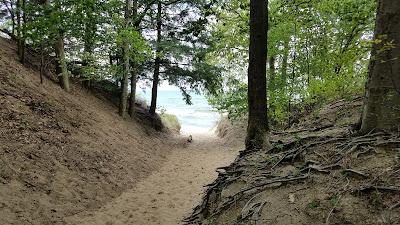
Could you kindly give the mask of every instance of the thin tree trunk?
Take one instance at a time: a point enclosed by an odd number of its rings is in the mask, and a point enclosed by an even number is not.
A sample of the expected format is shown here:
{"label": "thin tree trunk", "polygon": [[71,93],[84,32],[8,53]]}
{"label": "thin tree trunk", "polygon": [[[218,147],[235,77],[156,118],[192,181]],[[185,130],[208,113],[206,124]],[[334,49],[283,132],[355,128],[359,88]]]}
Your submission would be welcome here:
{"label": "thin tree trunk", "polygon": [[[136,94],[136,88],[138,72],[137,68],[137,64],[135,63],[135,59],[132,59],[131,68],[131,87],[130,102],[129,115],[132,117],[134,117],[135,112]],[[136,19],[138,12],[137,13],[138,5],[137,0],[133,0],[132,18]]]}
{"label": "thin tree trunk", "polygon": [[42,41],[40,49],[40,83],[43,84],[44,72],[44,45]]}
{"label": "thin tree trunk", "polygon": [[395,131],[399,131],[400,125],[400,35],[400,1],[384,0],[379,0],[378,5],[375,33],[375,39],[380,39],[381,42],[374,44],[371,55],[371,60],[369,68],[369,76],[366,88],[366,92],[362,118],[361,133],[366,133],[375,129],[380,130]]}
{"label": "thin tree trunk", "polygon": [[288,106],[289,117],[288,120],[288,127],[290,127],[292,126],[292,122],[291,118],[292,114],[292,101],[294,92],[294,88],[296,76],[296,71],[297,53],[297,23],[295,20],[294,25],[294,38],[295,36],[293,55],[292,70],[292,74],[290,88],[290,92]]}
{"label": "thin tree trunk", "polygon": [[[123,74],[122,91],[120,101],[119,113],[124,119],[126,116],[127,109],[128,91],[128,86],[130,67],[130,58],[129,54],[130,50],[130,46],[128,40],[124,40],[123,49],[123,60],[124,70]],[[125,13],[125,27],[126,29],[130,27],[131,25],[132,18],[131,17],[131,12],[132,0],[126,0]]]}
{"label": "thin tree trunk", "polygon": [[246,149],[250,150],[253,149],[260,149],[265,147],[268,143],[266,135],[268,128],[267,114],[266,71],[267,47],[268,15],[267,7],[269,3],[265,0],[250,0],[250,36],[249,57],[248,80],[248,109],[249,107],[248,124],[246,142]]}
{"label": "thin tree trunk", "polygon": [[22,48],[22,37],[21,33],[22,29],[21,22],[21,0],[17,0],[16,5],[17,23],[17,36],[18,54],[19,58],[21,56]]}
{"label": "thin tree trunk", "polygon": [[275,63],[276,59],[275,56],[270,56],[269,59],[269,77],[271,82],[273,82],[275,80],[276,72]]}
{"label": "thin tree trunk", "polygon": [[[275,56],[270,56],[269,59],[269,69],[268,73],[269,73],[268,85],[269,89],[268,88],[270,94],[272,90],[273,91],[275,91],[276,85],[276,71],[275,64],[276,60]],[[268,107],[268,115],[271,115],[275,110],[275,108],[270,104]],[[269,103],[271,103],[270,100]]]}
{"label": "thin tree trunk", "polygon": [[[85,11],[86,17],[85,23],[84,40],[84,51],[86,55],[91,57],[93,55],[93,51],[95,43],[96,27],[94,15],[95,7],[94,2],[91,2],[90,4]],[[84,84],[88,90],[89,89],[91,88],[91,83],[92,77],[86,75],[85,73],[85,77]],[[93,65],[92,59],[90,57],[89,59],[85,58],[83,64],[83,66],[85,66],[89,67]]]}
{"label": "thin tree trunk", "polygon": [[25,42],[26,30],[25,31],[26,27],[27,19],[25,7],[26,7],[26,0],[22,0],[22,20],[23,20],[21,36],[21,43],[20,62],[23,64],[25,64],[25,50],[26,46]]}
{"label": "thin tree trunk", "polygon": [[130,102],[129,115],[132,117],[134,117],[135,113],[136,97],[136,91],[137,75],[138,77],[136,66],[133,62],[132,64],[131,73],[131,89]]}
{"label": "thin tree trunk", "polygon": [[7,9],[7,10],[10,14],[11,19],[12,23],[12,28],[11,33],[15,35],[15,28],[16,24],[15,19],[15,15],[13,11],[13,1],[10,1],[10,6],[8,6],[8,2],[5,0],[2,1],[4,5]]}
{"label": "thin tree trunk", "polygon": [[284,81],[285,80],[286,82],[287,75],[288,63],[289,47],[289,40],[286,40],[284,44],[284,52],[282,62],[281,74]]}
{"label": "thin tree trunk", "polygon": [[70,90],[69,77],[68,73],[66,60],[65,56],[64,43],[62,35],[60,35],[56,41],[55,45],[54,45],[56,56],[58,60],[57,70],[56,71],[59,78],[59,81],[61,86],[65,91],[69,92]]}
{"label": "thin tree trunk", "polygon": [[162,8],[161,1],[158,1],[157,23],[157,35],[156,52],[155,63],[153,80],[152,93],[152,97],[150,109],[150,114],[154,115],[156,110],[157,102],[158,87],[159,83],[160,67],[161,60],[160,56],[161,50],[160,52],[161,33],[162,23],[161,18]]}

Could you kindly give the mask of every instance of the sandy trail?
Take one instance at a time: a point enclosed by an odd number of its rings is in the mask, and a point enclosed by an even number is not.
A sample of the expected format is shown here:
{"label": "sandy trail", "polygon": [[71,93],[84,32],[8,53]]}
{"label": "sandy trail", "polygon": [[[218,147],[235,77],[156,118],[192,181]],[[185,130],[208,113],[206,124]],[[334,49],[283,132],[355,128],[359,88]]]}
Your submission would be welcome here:
{"label": "sandy trail", "polygon": [[110,202],[97,211],[91,212],[85,212],[65,219],[68,224],[97,225],[175,225],[181,224],[181,220],[190,213],[192,208],[200,201],[204,188],[203,186],[208,184],[216,178],[217,174],[214,170],[218,167],[227,165],[233,161],[237,154],[234,148],[224,146],[220,140],[214,136],[206,134],[197,134],[193,136],[194,142],[190,144],[186,144],[186,140],[179,140],[183,143],[170,154],[162,168],[140,182],[132,189],[124,193],[119,197]]}

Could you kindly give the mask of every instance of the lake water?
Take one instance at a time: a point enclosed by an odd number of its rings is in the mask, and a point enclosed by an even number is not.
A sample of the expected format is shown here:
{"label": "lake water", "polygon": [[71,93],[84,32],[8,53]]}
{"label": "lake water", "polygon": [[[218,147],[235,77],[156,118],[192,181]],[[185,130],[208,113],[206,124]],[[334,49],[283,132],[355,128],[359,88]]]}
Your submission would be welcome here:
{"label": "lake water", "polygon": [[[191,94],[192,98],[192,105],[187,105],[183,99],[181,92],[178,90],[159,90],[158,95],[157,106],[158,106],[157,110],[160,111],[162,108],[166,110],[166,113],[176,115],[181,125],[181,131],[183,134],[187,134],[203,132],[210,132],[212,128],[214,128],[220,118],[220,114],[212,109],[203,95]],[[143,98],[146,99],[147,104],[150,105],[151,99],[151,90],[147,89],[146,90],[140,89],[138,91],[139,98]]]}

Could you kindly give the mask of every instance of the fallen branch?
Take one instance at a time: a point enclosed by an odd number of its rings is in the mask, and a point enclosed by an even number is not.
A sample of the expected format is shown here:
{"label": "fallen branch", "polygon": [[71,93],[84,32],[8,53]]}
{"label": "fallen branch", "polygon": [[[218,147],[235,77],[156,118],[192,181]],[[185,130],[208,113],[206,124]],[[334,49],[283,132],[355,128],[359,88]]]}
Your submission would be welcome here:
{"label": "fallen branch", "polygon": [[400,192],[400,187],[396,186],[365,186],[360,188],[359,188],[354,191],[356,191],[363,192],[375,190],[383,191],[394,192]]}
{"label": "fallen branch", "polygon": [[400,207],[400,202],[399,202],[395,204],[388,209],[391,210],[392,210],[398,207]]}
{"label": "fallen branch", "polygon": [[368,178],[368,176],[363,173],[362,172],[350,169],[347,169],[342,172],[343,173],[350,173],[354,174],[363,178]]}

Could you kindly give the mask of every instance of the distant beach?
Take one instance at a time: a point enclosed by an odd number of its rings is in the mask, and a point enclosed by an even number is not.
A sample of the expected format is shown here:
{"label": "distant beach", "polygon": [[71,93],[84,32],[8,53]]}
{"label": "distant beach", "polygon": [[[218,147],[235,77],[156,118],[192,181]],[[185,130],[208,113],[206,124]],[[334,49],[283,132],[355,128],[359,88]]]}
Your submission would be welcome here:
{"label": "distant beach", "polygon": [[[176,115],[181,125],[181,133],[184,134],[201,133],[210,132],[212,128],[214,128],[220,118],[220,114],[214,110],[208,103],[207,99],[202,95],[191,93],[193,105],[186,105],[186,104],[180,91],[178,90],[159,90],[158,97],[158,106],[157,110],[159,113],[162,109],[166,109],[166,113]],[[150,105],[151,99],[151,91],[147,89],[138,89],[138,97],[145,99],[148,105]]]}

